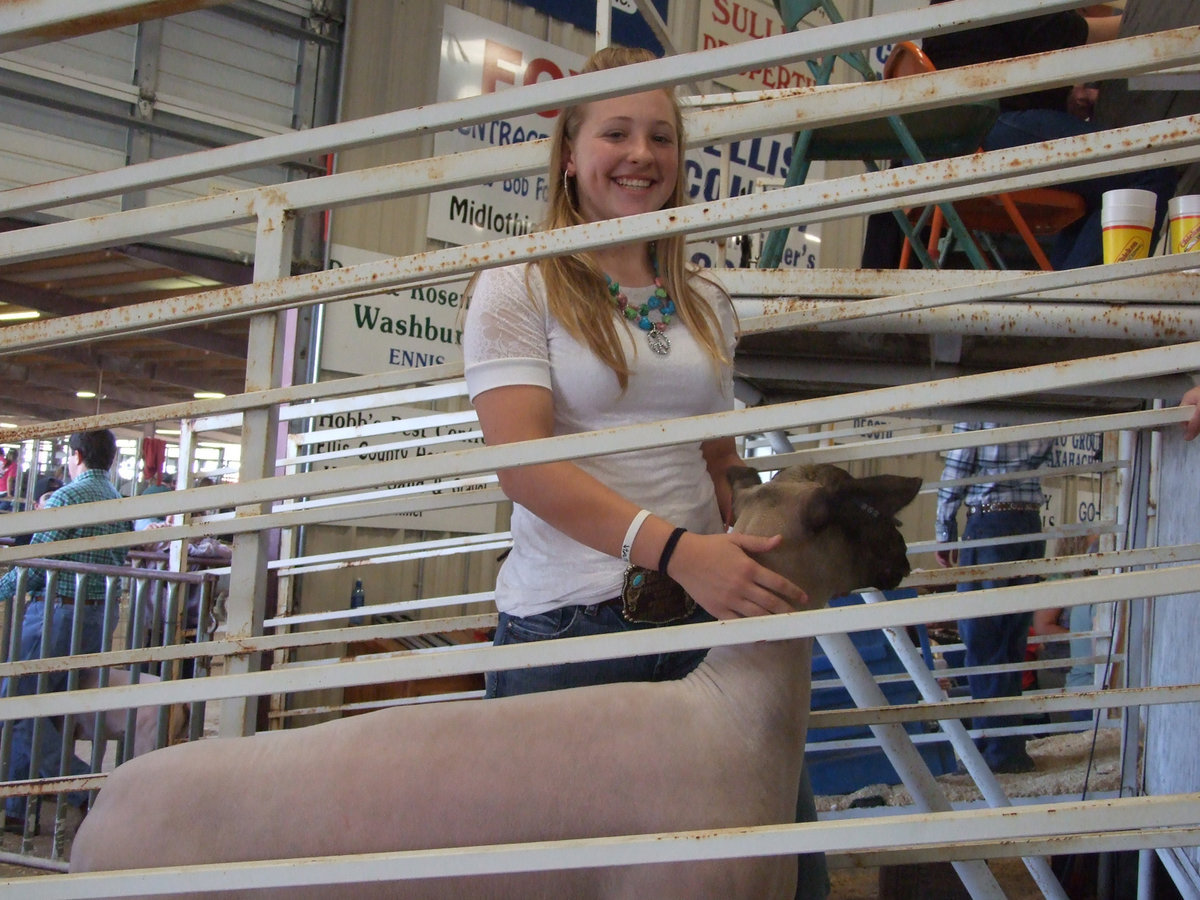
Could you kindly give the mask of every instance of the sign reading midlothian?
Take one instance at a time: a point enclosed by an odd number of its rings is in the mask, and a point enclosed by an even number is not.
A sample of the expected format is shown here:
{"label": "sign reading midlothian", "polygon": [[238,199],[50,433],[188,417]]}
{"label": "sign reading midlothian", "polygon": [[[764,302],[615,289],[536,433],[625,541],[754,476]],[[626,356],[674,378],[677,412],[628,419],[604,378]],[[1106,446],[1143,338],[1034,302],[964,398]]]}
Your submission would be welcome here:
{"label": "sign reading midlothian", "polygon": [[[580,68],[584,60],[581,55],[446,5],[444,12],[442,51],[439,69],[437,101],[441,102],[505,91],[568,75]],[[496,238],[516,236],[533,231],[544,215],[548,186],[544,175],[514,177],[433,194],[429,199],[427,234],[431,238],[462,245]],[[545,112],[466,125],[435,135],[434,153],[441,155],[529,141],[550,136],[557,112]]]}

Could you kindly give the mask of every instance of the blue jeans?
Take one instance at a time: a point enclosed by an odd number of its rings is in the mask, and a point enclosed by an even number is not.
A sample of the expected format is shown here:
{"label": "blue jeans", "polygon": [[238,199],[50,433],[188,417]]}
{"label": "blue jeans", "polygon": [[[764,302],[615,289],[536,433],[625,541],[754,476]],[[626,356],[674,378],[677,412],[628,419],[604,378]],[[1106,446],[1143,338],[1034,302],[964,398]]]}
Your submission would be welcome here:
{"label": "blue jeans", "polygon": [[[707,654],[706,649],[618,659],[563,664],[485,673],[485,695],[490,698],[608,683],[642,681],[665,681],[683,678],[698,666]],[[498,646],[561,638],[635,631],[659,626],[627,623],[613,604],[598,604],[590,606],[571,606],[529,617],[516,617],[500,612],[494,644]],[[829,893],[829,880],[823,852],[798,855],[799,874],[795,900],[823,900]],[[815,822],[818,814],[806,766],[801,773],[797,803],[797,822]],[[698,606],[686,623],[713,621],[713,617]]]}
{"label": "blue jeans", "polygon": [[[966,649],[964,663],[968,667],[1024,662],[1032,612],[959,619],[959,632]],[[1002,511],[969,515],[962,537],[964,541],[1041,532],[1039,511]],[[1037,539],[1024,542],[963,548],[960,553],[960,565],[988,564],[1040,558],[1045,555],[1046,541]],[[1021,696],[1021,671],[967,676],[972,699]],[[975,743],[985,760],[992,767],[1025,755],[1023,735],[980,737]],[[1006,579],[991,579],[958,584],[959,592],[1033,583],[1038,577],[1031,576]],[[973,728],[997,728],[1021,723],[1019,719],[1007,716],[980,716],[973,719]]]}
{"label": "blue jeans", "polygon": [[[50,645],[45,655],[49,657],[68,656],[71,651],[70,643],[73,617],[77,611],[84,615],[78,653],[97,652],[101,648],[104,628],[102,603],[76,606],[53,601],[50,605]],[[62,763],[62,733],[53,719],[38,719],[38,747],[37,778],[59,777]],[[28,602],[22,622],[20,658],[26,660],[42,658],[42,636],[46,621],[46,603],[42,598]],[[24,780],[30,778],[34,719],[13,721],[9,780]],[[3,697],[36,695],[38,675],[27,675],[14,679],[4,679]],[[25,817],[26,797],[16,795],[5,800],[5,811],[8,816]],[[68,677],[66,672],[52,672],[47,675],[48,684],[45,692],[58,692],[66,689]],[[72,755],[66,772],[71,775],[82,775],[91,771],[89,766]],[[69,804],[80,806],[87,798],[86,792],[72,792],[67,794]]]}
{"label": "blue jeans", "polygon": [[[1170,167],[1100,177],[1063,184],[1062,188],[1081,195],[1086,205],[1086,214],[1057,235],[1048,259],[1055,270],[1067,269],[1102,264],[1103,260],[1101,237],[1101,216],[1102,194],[1107,190],[1134,188],[1152,191],[1157,196],[1155,230],[1156,235],[1166,215],[1168,202],[1174,193],[1178,177],[1175,169]],[[983,142],[983,150],[1004,149],[1043,141],[1094,133],[1103,129],[1095,124],[1081,120],[1063,111],[1042,109],[1002,112]]]}
{"label": "blue jeans", "polygon": [[[673,652],[648,656],[563,664],[485,673],[485,693],[487,697],[497,697],[608,683],[642,681],[667,681],[685,677],[704,659],[707,650]],[[501,612],[493,644],[498,646],[564,638],[636,631],[658,626],[626,622],[613,605],[596,604],[589,606],[570,606],[528,617],[515,617]],[[712,617],[698,606],[687,623],[712,621]]]}

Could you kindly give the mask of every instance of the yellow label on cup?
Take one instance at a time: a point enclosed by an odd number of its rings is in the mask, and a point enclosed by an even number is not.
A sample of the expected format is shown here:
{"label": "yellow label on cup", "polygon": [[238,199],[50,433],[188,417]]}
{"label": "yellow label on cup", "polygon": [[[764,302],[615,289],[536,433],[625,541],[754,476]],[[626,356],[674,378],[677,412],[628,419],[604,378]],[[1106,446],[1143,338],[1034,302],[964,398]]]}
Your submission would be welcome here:
{"label": "yellow label on cup", "polygon": [[1200,216],[1178,216],[1170,220],[1169,227],[1170,253],[1180,253],[1200,249]]}
{"label": "yellow label on cup", "polygon": [[1151,229],[1145,227],[1132,225],[1113,225],[1103,229],[1102,239],[1103,243],[1103,258],[1105,263],[1121,262],[1126,260],[1147,258],[1149,252]]}

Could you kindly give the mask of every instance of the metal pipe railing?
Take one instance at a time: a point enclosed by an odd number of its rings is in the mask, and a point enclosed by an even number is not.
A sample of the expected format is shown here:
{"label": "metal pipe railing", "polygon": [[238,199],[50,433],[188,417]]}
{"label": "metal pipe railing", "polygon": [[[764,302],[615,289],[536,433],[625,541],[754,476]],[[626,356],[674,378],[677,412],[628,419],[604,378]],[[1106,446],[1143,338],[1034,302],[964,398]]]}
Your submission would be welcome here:
{"label": "metal pipe railing", "polygon": [[[487,616],[264,636],[263,630],[301,624],[299,615],[264,622],[256,597],[271,565],[258,559],[267,530],[499,498],[490,487],[470,497],[385,496],[380,485],[437,478],[489,479],[497,468],[729,435],[821,427],[853,417],[924,412],[1046,389],[1081,388],[1138,375],[1165,377],[1200,368],[1200,342],[979,375],[732,413],[502,447],[473,448],[365,467],[273,477],[273,465],[302,460],[272,446],[276,423],[346,403],[347,385],[283,386],[273,367],[256,360],[246,395],[85,420],[101,424],[152,420],[171,408],[181,416],[218,415],[248,436],[240,483],[57,510],[23,513],[0,523],[23,532],[95,520],[240,507],[224,530],[239,537],[237,623],[230,636],[203,644],[115,651],[63,661],[70,671],[111,659],[177,660],[210,653],[232,661],[228,674],[197,682],[138,684],[39,697],[0,699],[0,721],[38,714],[93,712],[139,704],[232,699],[228,721],[244,713],[246,697],[541,663],[914,624],[945,616],[946,598],[916,598],[862,614],[844,609],[532,647],[484,647],[255,672],[238,670],[250,654],[270,648],[333,645],[350,637],[490,622]],[[74,343],[235,316],[253,317],[255,332],[274,347],[274,312],[477,269],[504,257],[532,259],[640,237],[834,219],[914,201],[933,200],[1200,158],[1199,119],[1186,118],[1042,146],[908,168],[899,186],[894,173],[869,174],[677,211],[437,252],[289,279],[285,229],[275,229],[292,211],[422,192],[434,185],[466,184],[543,165],[544,146],[488,151],[466,161],[433,160],[329,179],[261,191],[0,235],[0,263],[222,223],[256,221],[260,226],[258,284],[190,297],[2,330],[0,353],[70,347]],[[610,73],[352,123],[0,194],[6,214],[183,179],[318,147],[340,148],[484,118],[762,65],[775,58],[817,55],[940,27],[951,28],[1075,5],[1069,0],[1016,0],[999,13],[990,0],[962,2],[790,35]],[[714,141],[793,124],[798,115],[815,124],[852,120],[875,108],[891,112],[948,105],[972,92],[991,96],[1092,73],[1127,72],[1200,59],[1200,30],[1186,29],[1105,48],[1084,48],[1033,62],[991,65],[984,74],[939,73],[926,79],[774,97],[733,109],[692,113],[696,142]],[[1003,322],[1009,297],[1065,291],[1081,297],[1142,290],[1143,302],[1180,306],[1174,320],[1196,340],[1191,276],[1163,274],[1196,265],[1196,259],[1181,257],[1025,278],[923,274],[932,291],[896,295],[889,285],[869,299],[746,318],[750,332],[802,327],[900,329],[896,315],[953,328],[953,305],[989,300],[987,322]],[[1094,838],[1066,837],[1062,846],[1101,847],[1110,835],[1125,847],[1193,840],[1194,818],[1172,819],[1182,801],[1172,798],[1154,803],[1073,809],[1047,830],[1037,831],[1039,812],[1019,812],[1011,846],[1083,831],[1109,832]],[[1066,588],[1053,584],[974,593],[978,611],[994,614],[1082,602],[1115,602],[1191,590],[1194,566],[1097,576]],[[1196,702],[1199,685],[985,702],[988,712],[1118,707],[1143,703]],[[868,825],[859,823],[821,839],[806,825],[754,831],[732,853],[795,852],[799,847],[861,852]],[[871,459],[952,446],[945,438],[922,436],[803,450],[770,462]],[[1176,409],[1016,428],[1008,436],[1174,426],[1186,416]],[[948,702],[935,708],[854,711],[878,724],[978,713],[980,701]],[[319,861],[303,870],[304,879],[394,877],[400,856],[349,870],[342,861]],[[769,285],[768,292],[801,295],[822,276],[743,273],[731,283]],[[353,378],[355,387],[390,390],[426,379],[459,378],[462,368],[448,365],[437,372]],[[1194,557],[1195,548],[1150,548],[1108,558],[1109,563],[1133,565]],[[930,844],[969,833],[947,813],[919,819]],[[997,851],[1008,820],[979,813],[978,853]],[[278,561],[274,569],[285,575],[350,564],[350,558]],[[64,897],[122,883],[97,877],[46,884]],[[54,553],[133,541],[119,535],[53,545]],[[562,866],[571,850],[533,848],[537,866]],[[159,536],[181,540],[211,527],[204,521],[165,529]],[[512,848],[485,855],[452,854],[485,871]],[[1065,571],[1078,561],[1046,560],[1026,565],[1024,571]],[[1155,835],[1133,834],[1129,810],[1143,811]],[[424,389],[423,403],[462,389],[439,385]],[[897,846],[895,820],[873,846]],[[1068,326],[1067,318],[1043,314],[1049,334]],[[921,575],[911,583],[968,576],[957,571]],[[303,436],[300,447],[332,437],[328,430]],[[0,548],[0,561],[21,561],[25,552]],[[701,854],[724,852],[715,840],[699,842]],[[404,546],[397,558],[441,549]],[[1109,287],[1117,279],[1144,279],[1136,286]],[[914,845],[916,854],[954,851]],[[340,610],[306,622],[342,619]],[[1097,809],[1110,811],[1097,829]],[[429,598],[404,603],[439,605]]]}
{"label": "metal pipe railing", "polygon": [[[582,100],[604,98],[736,73],[769,65],[813,58],[842,50],[879,45],[937,30],[956,31],[989,22],[1016,19],[1028,14],[1070,8],[1071,0],[1014,0],[1000,11],[987,0],[963,0],[954,7],[907,11],[690,53],[610,71],[533,84],[520,90],[476,97],[306,130],[222,148],[128,166],[119,170],[0,192],[0,214],[9,215],[234,171],[286,160],[427,133],[473,123],[558,108]],[[1149,70],[1168,63],[1162,60],[1145,65]]]}

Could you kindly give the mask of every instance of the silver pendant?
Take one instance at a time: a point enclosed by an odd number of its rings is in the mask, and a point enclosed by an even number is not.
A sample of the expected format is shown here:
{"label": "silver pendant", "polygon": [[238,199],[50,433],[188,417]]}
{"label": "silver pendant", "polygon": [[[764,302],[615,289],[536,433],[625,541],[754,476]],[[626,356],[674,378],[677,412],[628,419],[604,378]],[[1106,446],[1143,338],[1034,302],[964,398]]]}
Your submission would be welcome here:
{"label": "silver pendant", "polygon": [[665,356],[669,354],[670,350],[670,341],[665,333],[656,329],[651,329],[647,334],[647,341],[651,350],[658,355]]}

